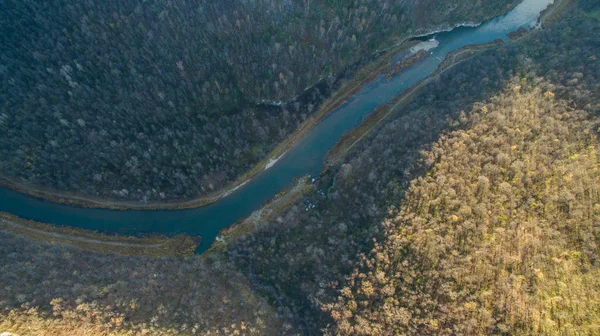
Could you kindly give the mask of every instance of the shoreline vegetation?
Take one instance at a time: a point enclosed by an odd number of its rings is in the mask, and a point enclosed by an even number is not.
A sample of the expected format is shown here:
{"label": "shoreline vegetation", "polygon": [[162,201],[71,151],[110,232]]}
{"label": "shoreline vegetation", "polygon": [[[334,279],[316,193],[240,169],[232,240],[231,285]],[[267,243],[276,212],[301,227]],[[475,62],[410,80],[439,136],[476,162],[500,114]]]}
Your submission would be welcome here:
{"label": "shoreline vegetation", "polygon": [[216,253],[225,251],[229,242],[231,242],[244,235],[254,232],[260,225],[260,224],[273,218],[290,205],[298,201],[306,193],[310,191],[314,191],[314,185],[310,183],[310,176],[305,176],[294,181],[294,185],[290,188],[286,188],[276,195],[273,199],[268,201],[257,210],[253,212],[250,216],[241,219],[235,223],[219,231],[220,240],[215,241],[203,255],[210,255]]}
{"label": "shoreline vegetation", "polygon": [[108,235],[93,231],[69,227],[61,227],[23,219],[7,213],[0,212],[0,229],[10,233],[26,237],[33,240],[50,242],[54,244],[66,244],[75,246],[82,249],[97,252],[133,256],[150,256],[154,257],[165,256],[186,256],[193,255],[196,248],[200,242],[201,238],[181,235],[170,237],[157,236],[139,237],[134,237],[118,235]]}
{"label": "shoreline vegetation", "polygon": [[[365,66],[360,67],[335,93],[323,102],[316,113],[311,114],[291,135],[277,145],[266,157],[228,186],[214,192],[196,198],[157,202],[147,201],[118,200],[102,197],[96,197],[77,193],[60,191],[16,180],[10,177],[0,175],[0,186],[31,196],[60,204],[75,205],[90,208],[101,208],[115,210],[172,210],[196,208],[208,205],[226,197],[256,176],[269,168],[272,160],[277,160],[286,154],[294,145],[308,134],[318,123],[335,110],[342,105],[365,85],[382,75],[390,77],[409,67],[423,58],[428,53],[423,50],[410,54],[398,61],[394,61],[394,57],[404,51],[408,51],[419,42],[413,39],[451,30],[458,27],[469,26],[475,27],[491,19],[504,15],[519,3],[508,6],[506,11],[500,15],[490,16],[478,23],[461,23],[425,32],[420,32],[404,38],[401,42],[383,50],[379,50],[369,56]],[[355,65],[364,62],[359,59]]]}
{"label": "shoreline vegetation", "polygon": [[[600,205],[600,119],[600,61],[600,4],[595,0],[555,0],[557,6],[545,11],[535,29],[512,34],[509,40],[455,50],[432,72],[430,81],[421,87],[416,85],[369,115],[325,156],[321,174],[294,178],[293,184],[256,208],[252,214],[221,230],[214,244],[202,255],[171,257],[91,252],[70,244],[48,240],[54,232],[45,232],[37,239],[4,229],[3,218],[16,218],[0,212],[0,253],[4,261],[0,275],[0,332],[28,335],[243,335],[306,334],[343,335],[504,334],[593,335],[600,324],[600,270],[598,266]],[[108,244],[136,242],[108,236]],[[76,235],[79,229],[64,228],[65,235]],[[93,234],[76,239],[97,239]],[[161,242],[146,240],[150,246]]]}
{"label": "shoreline vegetation", "polygon": [[[0,185],[32,196],[41,198],[54,202],[96,208],[106,208],[118,210],[133,209],[183,209],[204,206],[227,196],[248,182],[259,173],[267,169],[266,166],[273,157],[279,159],[298,141],[304,136],[296,133],[310,131],[317,123],[342,104],[353,94],[370,81],[375,80],[380,74],[394,75],[415,63],[425,56],[426,52],[422,51],[402,59],[399,66],[390,63],[394,56],[404,50],[408,50],[415,44],[411,37],[398,45],[383,52],[384,56],[379,57],[369,65],[361,69],[355,77],[362,76],[360,81],[348,84],[336,93],[321,106],[318,112],[307,119],[306,123],[311,122],[313,126],[299,128],[291,137],[282,143],[266,158],[252,170],[245,175],[250,176],[231,187],[223,189],[219,194],[208,199],[175,203],[153,204],[139,204],[135,207],[123,206],[133,202],[111,202],[115,204],[110,206],[82,199],[75,200],[68,197],[47,194],[36,189],[17,189],[19,185],[7,183],[5,177],[0,177]],[[474,56],[479,52],[504,43],[501,39],[490,43],[466,46],[450,53],[435,72],[393,99],[387,104],[381,106],[374,111],[358,126],[343,136],[325,158],[322,172],[326,172],[330,166],[341,160],[346,154],[387,118],[398,111],[406,101],[432,80],[455,65]],[[292,187],[282,191],[249,216],[221,230],[218,235],[224,240],[213,244],[203,255],[211,255],[226,248],[228,243],[256,228],[260,223],[274,217],[288,205],[300,199],[312,187],[306,176],[297,179]],[[548,19],[556,20],[572,0],[556,0],[550,7],[542,12],[539,19],[542,24]],[[46,226],[50,232],[57,227],[20,219],[22,221]],[[529,30],[510,40],[526,36],[533,30]],[[311,120],[319,114],[323,114],[317,121]],[[73,233],[90,231],[75,229]],[[0,214],[0,219],[8,215],[9,214]],[[191,251],[192,254],[199,240]]]}
{"label": "shoreline vegetation", "polygon": [[[420,52],[400,61],[399,65],[391,63],[393,57],[404,50],[408,50],[417,42],[411,40],[414,36],[407,38],[401,43],[384,51],[367,65],[362,68],[340,89],[320,106],[317,112],[311,115],[287,138],[276,146],[269,155],[240,177],[233,183],[222,189],[197,198],[157,202],[127,201],[114,200],[102,197],[96,197],[46,188],[24,182],[18,181],[6,176],[0,176],[0,186],[31,196],[56,203],[82,206],[89,208],[102,208],[116,210],[171,210],[197,208],[211,204],[227,196],[248,182],[257,175],[270,168],[271,160],[278,160],[299,141],[305,137],[318,123],[343,104],[366,84],[374,80],[380,75],[392,76],[420,60],[426,53]],[[392,71],[388,71],[392,64]]]}
{"label": "shoreline vegetation", "polygon": [[[473,57],[480,52],[500,45],[505,43],[501,38],[492,42],[483,44],[469,45],[453,51],[447,55],[436,71],[399,95],[395,97],[387,104],[381,106],[372,112],[361,124],[344,135],[331,150],[327,154],[323,168],[323,172],[327,170],[329,166],[333,165],[338,162],[353,148],[388,117],[397,112],[403,107],[405,102],[422,88],[433,80],[436,80],[440,75],[454,66]],[[550,25],[560,17],[569,7],[573,2],[573,0],[555,0],[549,7],[542,11],[538,20],[539,24],[543,26]],[[529,30],[522,27],[520,29],[508,35],[510,41],[514,41],[530,34],[534,29]]]}
{"label": "shoreline vegetation", "polygon": [[327,167],[334,164],[339,161],[366,136],[386,119],[390,116],[398,111],[413,95],[418,93],[420,89],[432,81],[437,79],[440,75],[454,66],[474,56],[479,52],[505,43],[500,39],[489,43],[474,45],[469,45],[451,52],[440,65],[436,71],[399,95],[395,97],[387,104],[381,106],[371,113],[366,120],[357,127],[351,130],[340,139],[333,149],[328,152],[323,169],[325,171]]}

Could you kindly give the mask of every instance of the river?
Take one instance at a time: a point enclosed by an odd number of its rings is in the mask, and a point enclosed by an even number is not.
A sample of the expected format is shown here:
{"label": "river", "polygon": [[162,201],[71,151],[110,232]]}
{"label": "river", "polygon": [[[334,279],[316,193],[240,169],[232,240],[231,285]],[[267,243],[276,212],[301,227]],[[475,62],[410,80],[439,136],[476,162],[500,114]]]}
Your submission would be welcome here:
{"label": "river", "polygon": [[197,235],[203,238],[196,252],[201,254],[213,243],[220,230],[249,215],[284,188],[292,184],[293,178],[310,174],[317,175],[321,170],[325,156],[344,133],[359,125],[369,113],[433,73],[449,53],[466,45],[488,43],[500,38],[506,40],[508,34],[522,27],[530,28],[534,26],[540,14],[553,0],[525,0],[504,16],[492,19],[477,27],[460,27],[448,32],[436,34],[435,39],[440,43],[425,58],[388,80],[382,76],[376,81],[366,85],[342,106],[337,109],[322,121],[306,136],[272,166],[226,197],[205,207],[185,210],[119,210],[93,209],[54,203],[29,196],[4,188],[0,188],[0,210],[23,218],[51,224],[70,226],[119,234],[134,235],[149,233],[171,235],[180,234]]}

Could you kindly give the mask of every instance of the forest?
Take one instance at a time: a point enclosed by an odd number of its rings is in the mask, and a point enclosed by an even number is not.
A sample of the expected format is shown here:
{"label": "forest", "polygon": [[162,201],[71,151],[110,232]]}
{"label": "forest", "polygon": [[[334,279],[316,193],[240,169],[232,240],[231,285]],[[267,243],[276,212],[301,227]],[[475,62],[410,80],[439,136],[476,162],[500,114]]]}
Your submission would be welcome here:
{"label": "forest", "polygon": [[220,190],[249,170],[298,127],[359,66],[368,61],[377,50],[391,47],[407,37],[471,20],[477,22],[505,12],[516,0],[478,2],[474,5],[469,1],[391,1],[387,0],[327,1],[296,0],[222,1],[149,1],[127,0],[119,3],[71,0],[50,1],[8,0],[2,3],[0,47],[0,173],[17,181],[54,190],[113,199],[162,201],[196,197]]}
{"label": "forest", "polygon": [[598,262],[600,206],[597,139],[598,122],[582,111],[571,108],[565,101],[554,101],[554,95],[541,79],[534,78],[534,83],[511,82],[506,92],[494,97],[486,104],[475,106],[466,119],[467,129],[454,131],[442,137],[421,158],[430,168],[427,175],[410,181],[401,207],[390,210],[383,223],[383,240],[364,256],[340,292],[338,301],[326,307],[337,323],[336,333],[352,335],[415,334],[523,334],[594,334],[600,320],[600,287]]}
{"label": "forest", "polygon": [[[228,244],[225,251],[188,258],[129,257],[87,252],[70,247],[34,242],[0,231],[0,330],[26,334],[23,325],[37,325],[40,329],[97,330],[97,334],[153,334],[408,335],[595,335],[600,328],[600,163],[600,3],[590,0],[579,0],[553,25],[488,49],[440,74],[336,164],[325,169],[307,195],[251,232]],[[317,207],[307,209],[306,199]]]}
{"label": "forest", "polygon": [[[331,335],[462,334],[528,334],[533,333],[590,334],[599,323],[594,293],[598,293],[597,266],[599,228],[595,189],[599,183],[596,164],[597,120],[600,110],[600,33],[600,23],[589,13],[598,13],[594,2],[580,3],[586,12],[573,9],[566,18],[520,40],[500,45],[452,68],[430,84],[392,118],[355,149],[340,164],[325,171],[309,198],[318,208],[306,211],[304,202],[299,202],[252,234],[232,244],[229,255],[246,273],[277,289],[277,293],[262,291],[274,301],[283,299],[298,317],[299,329],[309,334],[324,330]],[[551,316],[550,294],[557,290],[546,282],[534,288],[536,295],[528,292],[536,268],[550,280],[564,281],[573,292],[556,296],[564,302]],[[486,195],[477,194],[477,183],[489,184]],[[517,301],[523,306],[500,307],[492,305]],[[532,137],[548,148],[529,147]],[[572,256],[578,256],[578,264],[560,264]],[[485,315],[466,315],[464,305],[475,311]],[[519,283],[523,292],[506,293]],[[488,110],[489,119],[481,121],[481,110]],[[556,176],[571,176],[569,184]],[[526,292],[529,297],[508,297]],[[561,279],[572,272],[577,278]],[[586,306],[573,306],[578,299]],[[552,322],[564,327],[552,329]],[[521,97],[514,91],[520,85]],[[554,265],[555,256],[562,262]],[[497,255],[488,255],[493,248]]]}
{"label": "forest", "polygon": [[117,335],[128,334],[141,335],[222,334],[229,335],[243,332],[250,335],[267,335],[286,326],[285,317],[278,317],[268,302],[253,293],[245,277],[220,257],[201,259],[197,257],[184,258],[129,256],[85,251],[68,245],[58,245],[29,240],[0,231],[0,259],[0,333],[7,330],[22,335]]}

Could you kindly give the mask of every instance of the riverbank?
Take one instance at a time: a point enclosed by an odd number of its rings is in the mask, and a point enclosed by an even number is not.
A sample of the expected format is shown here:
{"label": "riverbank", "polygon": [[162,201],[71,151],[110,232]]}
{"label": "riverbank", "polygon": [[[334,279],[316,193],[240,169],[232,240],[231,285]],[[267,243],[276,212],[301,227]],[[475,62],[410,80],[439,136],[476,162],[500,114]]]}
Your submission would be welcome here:
{"label": "riverbank", "polygon": [[571,5],[575,3],[575,0],[554,0],[554,3],[545,10],[541,12],[538,22],[540,28],[545,28],[549,26],[553,23],[557,21],[563,14],[565,14],[568,9]]}
{"label": "riverbank", "polygon": [[55,243],[72,245],[86,250],[103,253],[113,253],[124,255],[150,256],[154,257],[167,256],[181,256],[192,255],[200,242],[199,237],[180,236],[170,237],[153,236],[140,238],[123,236],[113,236],[76,228],[66,227],[60,227],[23,219],[7,213],[0,213],[0,229],[18,235],[24,236],[30,239]]}
{"label": "riverbank", "polygon": [[[371,113],[360,125],[349,132],[340,139],[336,145],[328,154],[325,159],[322,172],[326,172],[329,167],[340,162],[350,150],[363,140],[389,117],[400,110],[419,90],[429,83],[438,79],[441,74],[458,64],[467,61],[481,52],[530,35],[534,30],[528,30],[507,42],[500,39],[489,43],[465,46],[450,53],[439,66],[435,72],[393,99],[388,104],[381,106]],[[212,253],[223,250],[230,242],[258,227],[262,223],[277,216],[285,207],[281,204],[290,204],[302,198],[306,192],[313,190],[309,186],[298,184],[289,190],[278,194],[273,201],[255,212],[247,218],[225,229],[220,232],[221,241],[214,244],[208,251]],[[541,29],[548,26],[547,20],[551,18],[553,23],[568,7],[572,0],[556,0],[554,4],[542,13],[540,17]]]}
{"label": "riverbank", "polygon": [[[336,145],[327,155],[323,169],[325,171],[328,167],[337,163],[353,148],[358,144],[369,134],[386,119],[394,113],[416,93],[423,87],[432,81],[437,79],[443,73],[455,65],[467,60],[482,51],[506,43],[502,40],[497,40],[490,43],[475,45],[469,45],[451,52],[443,61],[435,72],[392,100],[386,105],[381,106],[370,114],[365,121],[342,137]],[[556,0],[548,8],[540,13],[539,24],[539,28],[543,29],[555,22],[569,7],[573,2],[573,0]],[[527,30],[521,27],[518,34],[509,34],[510,40],[513,41],[528,36],[535,30]]]}
{"label": "riverbank", "polygon": [[230,226],[225,228],[219,232],[218,238],[203,255],[208,256],[216,253],[225,251],[229,243],[244,235],[254,232],[261,224],[277,215],[288,206],[299,200],[306,192],[314,190],[314,185],[310,183],[310,177],[306,176],[296,180],[293,186],[289,189],[283,190],[259,209],[246,218],[242,219]]}
{"label": "riverbank", "polygon": [[[4,176],[0,176],[0,186],[8,188],[24,194],[43,199],[56,203],[80,206],[90,208],[103,208],[115,210],[177,210],[195,208],[205,206],[215,202],[227,196],[247,183],[257,175],[268,169],[298,142],[306,136],[315,126],[332,112],[343,104],[366,84],[375,80],[381,75],[392,76],[415,63],[425,56],[425,52],[410,53],[410,49],[419,42],[410,40],[414,37],[407,37],[399,44],[380,52],[369,63],[358,70],[350,80],[346,81],[340,89],[320,106],[316,112],[312,114],[286,139],[277,145],[270,154],[230,185],[222,189],[197,198],[189,199],[156,202],[152,201],[123,201],[86,195],[70,192],[65,192],[54,189],[41,187],[30,183],[20,181]],[[408,56],[394,63],[393,58],[403,52],[407,52]]]}
{"label": "riverbank", "polygon": [[343,136],[332,150],[328,154],[325,159],[323,170],[327,170],[328,166],[334,165],[340,161],[345,155],[368,135],[386,119],[399,109],[423,87],[432,81],[437,79],[440,75],[455,65],[468,59],[481,51],[503,43],[502,39],[490,43],[463,47],[450,53],[435,72],[398,96],[393,99],[387,104],[381,106],[370,114],[366,120],[358,126]]}
{"label": "riverbank", "polygon": [[[447,25],[428,31],[415,32],[413,36],[409,36],[399,40],[400,42],[388,48],[378,51],[358,61],[348,68],[359,67],[348,79],[342,79],[342,85],[333,95],[323,102],[316,112],[312,114],[287,138],[276,146],[269,155],[229,185],[222,189],[197,198],[175,200],[171,201],[144,201],[116,200],[104,197],[92,196],[46,188],[4,176],[0,176],[0,186],[14,190],[18,192],[57,203],[80,206],[90,208],[102,208],[116,210],[174,210],[196,208],[208,205],[226,197],[256,176],[272,166],[274,162],[286,154],[296,143],[302,139],[321,121],[337,108],[343,104],[366,84],[373,81],[382,75],[390,77],[422,59],[427,54],[424,50],[413,52],[409,49],[420,43],[413,38],[445,31],[465,25],[476,26],[480,24],[471,22],[458,24],[451,26]],[[408,54],[397,62],[394,58],[401,53]],[[491,16],[482,21],[490,20]],[[506,10],[512,10],[513,6]]]}

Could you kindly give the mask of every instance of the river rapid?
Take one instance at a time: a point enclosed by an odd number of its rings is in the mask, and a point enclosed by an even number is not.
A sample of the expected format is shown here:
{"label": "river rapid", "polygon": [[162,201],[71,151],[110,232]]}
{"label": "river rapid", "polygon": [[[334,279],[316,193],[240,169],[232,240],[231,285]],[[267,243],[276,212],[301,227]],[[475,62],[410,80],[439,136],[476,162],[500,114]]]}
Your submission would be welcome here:
{"label": "river rapid", "polygon": [[344,133],[359,125],[369,113],[432,74],[450,52],[468,45],[488,43],[500,38],[506,40],[508,34],[522,27],[534,28],[541,13],[553,0],[525,0],[505,15],[492,19],[477,27],[459,27],[449,32],[443,32],[431,35],[439,44],[429,51],[427,56],[390,79],[383,77],[366,85],[343,105],[334,111],[318,124],[311,132],[271,166],[253,179],[224,198],[212,204],[200,208],[183,210],[117,210],[95,209],[59,204],[25,195],[6,188],[0,188],[0,211],[7,212],[23,218],[41,222],[125,235],[156,234],[172,235],[181,234],[201,236],[202,241],[196,252],[201,254],[214,242],[220,230],[251,214],[284,188],[290,187],[294,178],[309,174],[316,175],[320,173],[326,153],[337,143]]}

